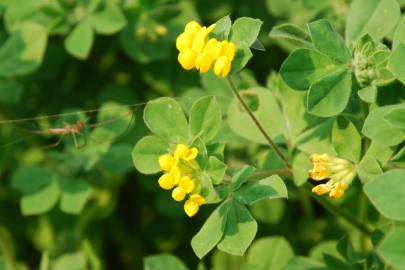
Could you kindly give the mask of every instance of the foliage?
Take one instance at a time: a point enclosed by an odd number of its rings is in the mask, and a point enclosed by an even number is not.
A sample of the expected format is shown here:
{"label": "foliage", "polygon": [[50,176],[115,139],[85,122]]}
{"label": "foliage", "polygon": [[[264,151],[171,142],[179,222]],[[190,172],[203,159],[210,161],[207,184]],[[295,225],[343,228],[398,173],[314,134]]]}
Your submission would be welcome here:
{"label": "foliage", "polygon": [[199,269],[271,270],[320,269],[405,269],[405,216],[404,212],[405,176],[405,0],[269,0],[263,1],[111,0],[0,0],[0,12],[3,22],[0,32],[0,270],[23,269],[59,270],[64,269]]}

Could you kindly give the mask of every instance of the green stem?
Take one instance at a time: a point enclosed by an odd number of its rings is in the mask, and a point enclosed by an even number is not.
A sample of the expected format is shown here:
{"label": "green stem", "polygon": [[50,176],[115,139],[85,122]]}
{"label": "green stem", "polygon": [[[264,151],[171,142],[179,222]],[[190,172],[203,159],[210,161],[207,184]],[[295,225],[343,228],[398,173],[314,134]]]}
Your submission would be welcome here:
{"label": "green stem", "polygon": [[278,147],[272,140],[258,120],[253,113],[249,108],[238,91],[235,85],[230,77],[228,77],[228,80],[231,86],[231,88],[234,94],[249,116],[255,124],[266,140],[271,147],[279,157],[285,164],[287,168],[291,168],[291,166],[288,160],[281,151]]}
{"label": "green stem", "polygon": [[308,193],[309,193],[312,198],[319,203],[319,204],[330,212],[334,214],[343,218],[354,227],[358,229],[359,231],[368,236],[371,236],[372,232],[370,229],[350,215],[343,211],[339,208],[334,205],[324,198],[314,194],[311,192],[306,188],[303,189]]}
{"label": "green stem", "polygon": [[[230,77],[227,78],[231,86],[232,91],[249,116],[255,124],[266,140],[275,152],[285,164],[289,170],[291,170],[291,166],[288,160],[272,140],[258,120],[253,113],[249,108],[239,93],[235,85]],[[349,223],[367,236],[371,236],[371,230],[351,216],[326,200],[322,197],[320,197],[310,192],[308,188],[304,188],[305,191],[310,194],[311,197],[316,201],[323,207],[330,212],[345,219]]]}

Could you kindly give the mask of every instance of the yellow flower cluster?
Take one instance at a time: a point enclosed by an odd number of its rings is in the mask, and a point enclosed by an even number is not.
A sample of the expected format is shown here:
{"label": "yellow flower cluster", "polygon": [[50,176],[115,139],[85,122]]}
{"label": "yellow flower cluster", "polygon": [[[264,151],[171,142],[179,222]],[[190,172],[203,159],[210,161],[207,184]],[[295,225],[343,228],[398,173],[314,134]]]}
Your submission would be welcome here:
{"label": "yellow flower cluster", "polygon": [[203,27],[193,20],[185,26],[184,32],[177,37],[176,46],[179,51],[178,60],[182,67],[187,70],[195,68],[202,73],[208,72],[212,66],[216,76],[225,77],[230,73],[232,62],[235,56],[236,49],[235,44],[226,40],[220,41],[214,38],[208,38],[209,33],[215,28],[215,24],[208,27]]}
{"label": "yellow flower cluster", "polygon": [[190,217],[194,216],[198,211],[200,206],[207,201],[202,196],[195,192],[196,186],[195,179],[192,178],[193,173],[198,170],[198,164],[194,161],[198,154],[198,148],[190,148],[183,144],[178,144],[174,153],[174,155],[170,154],[164,154],[159,157],[159,164],[164,173],[159,179],[158,184],[159,182],[160,187],[166,190],[172,190],[172,198],[176,201],[183,201],[189,193],[190,194],[184,205],[184,212]]}
{"label": "yellow flower cluster", "polygon": [[344,159],[336,158],[332,158],[327,154],[314,154],[309,157],[314,167],[309,171],[309,175],[313,180],[318,181],[329,179],[325,184],[320,184],[314,187],[311,191],[319,195],[321,195],[329,193],[329,195],[332,199],[336,199],[341,197],[344,193],[344,192],[351,183],[356,174],[354,165],[349,161]]}

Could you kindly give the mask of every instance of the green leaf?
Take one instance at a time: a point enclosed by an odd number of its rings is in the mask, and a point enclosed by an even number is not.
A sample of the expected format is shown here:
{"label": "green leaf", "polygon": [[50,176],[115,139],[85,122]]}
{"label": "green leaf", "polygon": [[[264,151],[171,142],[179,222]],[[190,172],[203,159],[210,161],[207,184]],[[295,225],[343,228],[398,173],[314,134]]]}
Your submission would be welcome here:
{"label": "green leaf", "polygon": [[[241,96],[248,102],[251,101],[252,105],[251,111],[262,125],[267,134],[273,139],[281,139],[284,131],[283,126],[284,120],[275,97],[268,89],[260,87],[253,87],[248,90],[240,91]],[[237,134],[251,141],[263,144],[267,144],[268,142],[247,113],[240,104],[240,103],[235,97],[228,109],[228,118],[227,120],[231,129]]]}
{"label": "green leaf", "polygon": [[349,50],[346,46],[344,41],[342,37],[336,32],[328,21],[322,19],[308,24],[308,27],[314,47],[321,52],[342,63],[349,63],[352,59],[351,54]]}
{"label": "green leaf", "polygon": [[285,40],[291,43],[295,46],[300,47],[309,47],[307,48],[313,47],[309,39],[309,35],[308,34],[305,30],[298,26],[294,25],[295,24],[285,23],[287,24],[283,24],[273,27],[269,34],[269,37],[276,40]]}
{"label": "green leaf", "polygon": [[202,259],[206,255],[216,246],[221,239],[223,235],[225,229],[226,223],[226,214],[230,205],[230,201],[226,201],[215,209],[207,219],[202,227],[192,239],[191,246],[198,258]]}
{"label": "green leaf", "polygon": [[59,198],[60,192],[58,183],[56,179],[53,179],[49,184],[42,189],[28,195],[23,196],[21,200],[20,205],[23,215],[35,215],[44,213],[52,209],[57,202]]}
{"label": "green leaf", "polygon": [[235,43],[236,47],[250,47],[254,43],[257,38],[259,34],[262,23],[262,21],[258,19],[255,19],[247,17],[241,17],[236,20],[232,26],[230,36],[230,41]]}
{"label": "green leaf", "polygon": [[363,183],[366,183],[373,180],[374,178],[383,173],[381,166],[375,158],[370,156],[365,155],[359,164],[358,167],[357,171],[360,179]]}
{"label": "green leaf", "polygon": [[206,170],[207,173],[213,181],[214,186],[215,185],[219,184],[223,181],[227,167],[227,165],[216,157],[214,156],[210,156],[208,162],[208,166]]}
{"label": "green leaf", "polygon": [[402,106],[402,107],[394,109],[390,111],[386,114],[384,115],[384,119],[390,124],[394,126],[403,130],[405,130],[405,106]]}
{"label": "green leaf", "polygon": [[339,157],[352,161],[356,163],[360,160],[361,154],[361,136],[352,122],[346,118],[342,117],[337,117],[334,123],[332,131],[332,142],[334,146],[335,150]]}
{"label": "green leaf", "polygon": [[163,97],[148,102],[144,110],[144,119],[145,123],[150,130],[155,134],[176,143],[181,142],[185,143],[189,138],[189,130],[186,118],[182,109],[179,103],[173,99],[169,98]]}
{"label": "green leaf", "polygon": [[231,72],[229,73],[233,74],[238,72],[244,68],[247,64],[250,59],[251,59],[253,55],[251,51],[248,47],[244,46],[245,47],[237,47],[237,49],[234,60],[232,62]]}
{"label": "green leaf", "polygon": [[300,256],[297,256],[288,261],[288,262],[283,269],[284,270],[327,270],[326,266],[318,261],[308,258]]}
{"label": "green leaf", "polygon": [[107,102],[103,103],[100,109],[100,112],[97,117],[98,123],[101,123],[103,128],[112,132],[118,136],[128,131],[131,126],[135,124],[135,117],[132,110],[127,106],[114,102]]}
{"label": "green leaf", "polygon": [[282,270],[287,264],[290,259],[294,257],[294,252],[291,247],[289,243],[282,237],[266,237],[255,241],[248,253],[247,259],[249,263],[259,266],[259,270],[265,270],[269,269],[274,270]]}
{"label": "green leaf", "polygon": [[326,264],[329,270],[353,270],[353,269],[349,264],[342,260],[328,254],[324,254],[324,261]]}
{"label": "green leaf", "polygon": [[85,20],[76,25],[76,26],[70,34],[66,37],[64,44],[67,51],[73,56],[80,59],[86,59],[88,56],[93,45],[94,39],[94,33],[90,23],[88,20]]}
{"label": "green leaf", "polygon": [[224,233],[222,240],[218,243],[218,249],[230,254],[240,256],[244,255],[245,252],[253,240],[256,234],[257,230],[257,223],[251,215],[248,209],[244,206],[235,200],[231,200],[228,210],[226,214],[226,225]]}
{"label": "green leaf", "polygon": [[86,269],[86,258],[84,253],[79,251],[77,252],[71,253],[67,253],[59,257],[54,261],[53,265],[52,270],[81,270]]}
{"label": "green leaf", "polygon": [[405,44],[405,16],[403,16],[401,20],[398,24],[396,30],[394,34],[392,48],[395,49],[402,43]]}
{"label": "green leaf", "polygon": [[405,213],[402,206],[405,205],[405,198],[403,195],[405,192],[405,183],[404,179],[405,175],[405,170],[398,170],[389,171],[377,177],[373,180],[369,182],[364,186],[364,190],[369,199],[381,214],[386,217],[394,220],[405,221]]}
{"label": "green leaf", "polygon": [[296,186],[300,186],[304,184],[308,179],[309,178],[308,173],[308,172],[312,167],[312,163],[311,163],[308,155],[304,153],[300,152],[293,158],[292,165],[293,179],[294,183]]}
{"label": "green leaf", "polygon": [[169,146],[166,141],[158,137],[154,136],[146,136],[142,138],[142,139],[138,141],[133,150],[132,154],[132,158],[135,166],[137,170],[144,174],[152,174],[156,173],[160,171],[159,161],[158,160],[160,155],[167,154],[168,152]]}
{"label": "green leaf", "polygon": [[186,270],[188,269],[182,261],[178,258],[172,255],[168,254],[160,254],[156,255],[148,256],[143,259],[144,269],[147,270],[159,270],[163,269],[168,270]]}
{"label": "green leaf", "polygon": [[362,133],[369,138],[378,143],[384,145],[388,146],[392,146],[398,144],[402,142],[405,136],[405,132],[395,126],[389,124],[383,117],[392,111],[393,111],[403,107],[403,103],[398,105],[393,105],[375,108],[375,109],[371,111],[366,119],[362,129]]}
{"label": "green leaf", "polygon": [[245,166],[234,174],[232,178],[232,189],[235,190],[239,189],[248,179],[252,174],[255,170],[255,168],[251,166],[247,165],[245,165]]}
{"label": "green leaf", "polygon": [[90,16],[90,22],[95,31],[101,34],[110,35],[115,33],[119,31],[125,27],[126,23],[126,19],[121,10],[116,4],[107,2],[106,8],[99,12],[95,13]]}
{"label": "green leaf", "polygon": [[193,105],[190,112],[189,121],[190,129],[193,136],[199,137],[203,139],[203,141],[209,141],[213,139],[217,134],[221,126],[222,118],[221,108],[219,106],[215,98],[210,96],[198,99]]}
{"label": "green leaf", "polygon": [[214,29],[213,30],[210,34],[211,36],[216,38],[218,40],[227,40],[231,30],[232,22],[229,15],[227,15],[218,20],[215,24],[216,24]]}
{"label": "green leaf", "polygon": [[291,53],[283,63],[280,69],[280,74],[284,81],[292,88],[298,90],[307,90],[313,82],[317,81],[324,76],[332,73],[336,71],[341,69],[330,57],[312,49],[300,48]]}
{"label": "green leaf", "polygon": [[85,182],[74,179],[61,179],[60,184],[61,191],[61,195],[60,208],[63,212],[71,214],[80,214],[82,211],[85,205],[90,198],[92,194],[92,189],[90,185]]}
{"label": "green leaf", "polygon": [[3,45],[0,49],[0,77],[8,77],[27,74],[32,72],[40,66],[44,55],[47,43],[48,34],[47,29],[40,25],[35,23],[28,22],[22,24],[18,31],[12,33],[10,37]]}
{"label": "green leaf", "polygon": [[343,238],[338,241],[336,248],[339,253],[346,261],[350,263],[354,263],[357,261],[358,257],[350,240],[349,236],[345,235]]}
{"label": "green leaf", "polygon": [[358,91],[357,93],[360,98],[365,102],[370,103],[375,103],[377,96],[377,87],[373,85],[369,85],[371,86],[368,86],[359,90]]}
{"label": "green leaf", "polygon": [[133,168],[133,162],[131,158],[131,154],[133,149],[132,145],[128,143],[121,143],[117,144],[113,144],[110,149],[102,158],[99,163],[99,164],[104,170],[109,172],[109,174],[118,176],[126,173]]}
{"label": "green leaf", "polygon": [[[285,120],[282,121],[285,127],[284,130],[285,135],[290,142],[292,147],[295,147],[297,137],[305,130],[312,126],[317,124],[324,119],[308,113],[306,110],[306,105],[307,93],[303,91],[296,91],[287,86],[287,85],[283,80],[276,78],[277,79],[275,88],[278,88],[282,107],[282,112]],[[272,88],[271,85],[268,87]]]}
{"label": "green leaf", "polygon": [[346,107],[350,99],[352,82],[351,79],[351,75],[345,67],[341,69],[323,77],[312,84],[308,92],[307,101],[307,109],[309,113],[323,117],[328,117],[340,114]]}
{"label": "green leaf", "polygon": [[275,225],[279,223],[282,219],[285,213],[286,209],[286,204],[284,199],[274,199],[272,200],[263,200],[258,202],[254,204],[249,207],[253,217],[260,223],[271,225]]}
{"label": "green leaf", "polygon": [[11,181],[12,187],[26,194],[33,193],[49,185],[53,180],[55,176],[53,172],[49,169],[45,167],[33,166],[22,166],[17,170],[13,176]]}
{"label": "green leaf", "polygon": [[331,131],[334,123],[334,119],[328,119],[313,127],[309,129],[304,132],[299,136],[297,138],[296,144],[298,149],[304,152],[309,154],[316,153],[327,153],[335,156],[335,152],[331,140]]}
{"label": "green leaf", "polygon": [[249,183],[237,190],[234,194],[235,198],[242,202],[242,203],[250,205],[264,199],[268,199],[287,198],[288,196],[287,189],[285,185],[283,180],[277,175],[272,175],[272,176],[265,178],[255,182]]}
{"label": "green leaf", "polygon": [[346,23],[346,42],[351,45],[352,43],[365,34],[369,34],[374,40],[379,40],[381,39],[392,31],[400,18],[400,8],[396,0],[354,0],[348,13]]}
{"label": "green leaf", "polygon": [[405,250],[405,244],[403,240],[405,239],[405,227],[393,227],[384,238],[377,248],[378,254],[383,258],[385,262],[394,267],[400,269],[405,269],[405,256],[404,258]]}
{"label": "green leaf", "polygon": [[394,50],[391,55],[388,66],[389,66],[390,71],[404,84],[405,84],[405,68],[403,59],[405,59],[405,43],[400,43]]}
{"label": "green leaf", "polygon": [[379,144],[373,141],[358,166],[358,173],[360,180],[364,183],[372,180],[379,175],[383,173],[381,166],[385,166],[385,165],[389,160],[392,157],[393,151],[390,147]]}
{"label": "green leaf", "polygon": [[213,203],[217,203],[221,201],[221,199],[217,191],[214,186],[214,182],[207,173],[204,173],[199,175],[200,192],[199,192],[201,196],[203,196],[207,202],[207,204]]}

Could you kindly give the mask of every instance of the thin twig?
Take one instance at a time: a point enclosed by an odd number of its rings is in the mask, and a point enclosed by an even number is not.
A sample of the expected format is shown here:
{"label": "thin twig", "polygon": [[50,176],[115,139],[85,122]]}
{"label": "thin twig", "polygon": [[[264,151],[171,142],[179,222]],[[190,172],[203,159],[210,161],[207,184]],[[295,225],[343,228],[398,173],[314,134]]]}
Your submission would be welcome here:
{"label": "thin twig", "polygon": [[19,123],[27,121],[39,120],[53,118],[76,115],[83,113],[90,113],[110,111],[116,110],[122,108],[135,108],[139,106],[142,106],[146,104],[146,102],[142,102],[142,103],[131,104],[125,105],[118,105],[113,107],[102,109],[94,109],[78,111],[65,113],[48,115],[33,117],[27,118],[23,118],[8,120],[0,120],[0,124],[8,124]]}
{"label": "thin twig", "polygon": [[239,93],[235,85],[230,77],[228,77],[228,80],[231,86],[231,88],[236,97],[250,117],[262,134],[265,138],[268,143],[271,147],[285,164],[287,168],[291,168],[291,166],[288,160],[281,151],[278,147],[272,140],[253,113],[249,108]]}

